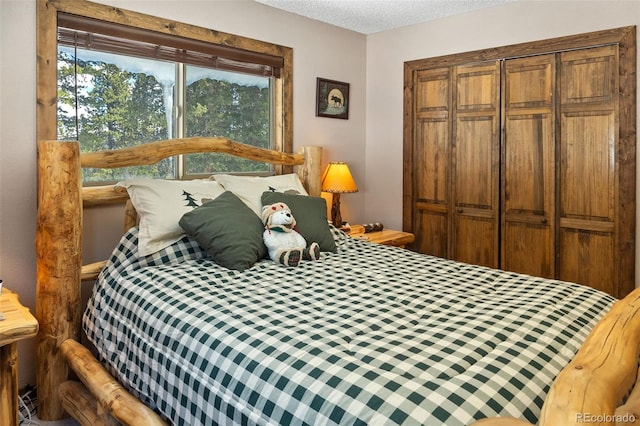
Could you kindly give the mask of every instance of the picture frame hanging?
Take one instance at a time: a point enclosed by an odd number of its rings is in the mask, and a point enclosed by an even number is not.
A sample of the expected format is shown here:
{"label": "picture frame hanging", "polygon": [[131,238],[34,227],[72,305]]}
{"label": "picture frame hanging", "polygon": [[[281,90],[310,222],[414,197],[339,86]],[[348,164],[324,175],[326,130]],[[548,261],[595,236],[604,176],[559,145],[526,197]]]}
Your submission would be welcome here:
{"label": "picture frame hanging", "polygon": [[350,84],[345,82],[336,81],[318,77],[316,91],[316,116],[341,119],[348,119],[349,115],[349,92]]}

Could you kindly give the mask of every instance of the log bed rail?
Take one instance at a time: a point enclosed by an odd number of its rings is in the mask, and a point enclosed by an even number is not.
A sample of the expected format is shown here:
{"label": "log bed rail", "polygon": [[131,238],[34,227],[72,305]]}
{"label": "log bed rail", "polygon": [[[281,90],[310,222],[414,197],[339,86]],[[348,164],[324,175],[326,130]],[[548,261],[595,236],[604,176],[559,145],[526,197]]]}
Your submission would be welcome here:
{"label": "log bed rail", "polygon": [[[250,147],[225,138],[191,138],[160,142],[115,152],[80,154],[78,142],[42,141],[38,142],[38,205],[36,239],[37,265],[36,315],[41,326],[37,341],[37,381],[40,419],[51,420],[63,418],[65,410],[83,425],[166,425],[165,421],[122,387],[79,341],[80,325],[80,281],[95,279],[105,262],[82,265],[82,209],[87,207],[127,202],[127,191],[115,191],[113,186],[82,188],[82,167],[117,167],[141,164],[140,158],[159,160],[178,153],[191,152],[224,152],[286,167],[298,166],[298,172],[311,195],[320,195],[321,147],[303,147],[300,154],[287,154]],[[622,300],[618,301],[592,331],[574,358],[561,372],[552,385],[543,406],[539,422],[540,426],[640,424],[640,385],[636,385],[628,398],[622,401],[636,381],[640,341],[640,289],[636,289]],[[481,419],[474,426],[531,425],[526,421],[508,418]],[[69,366],[82,383],[68,381]],[[135,215],[127,211],[125,227],[135,222]]]}
{"label": "log bed rail", "polygon": [[[640,425],[640,376],[638,372],[638,363],[640,339],[640,287],[615,303],[613,307],[593,329],[573,359],[559,374],[552,385],[543,405],[538,425],[543,426],[590,425]],[[473,426],[532,426],[529,422],[508,418],[478,420]],[[633,390],[624,404],[620,404],[633,385]]]}

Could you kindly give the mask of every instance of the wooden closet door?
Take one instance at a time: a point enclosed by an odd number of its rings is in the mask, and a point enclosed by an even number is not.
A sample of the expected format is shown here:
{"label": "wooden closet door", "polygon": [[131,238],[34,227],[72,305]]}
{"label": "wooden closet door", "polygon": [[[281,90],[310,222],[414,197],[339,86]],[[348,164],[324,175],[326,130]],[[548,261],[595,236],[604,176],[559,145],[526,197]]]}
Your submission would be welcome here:
{"label": "wooden closet door", "polygon": [[492,267],[499,267],[498,230],[499,212],[499,148],[500,74],[499,61],[488,64],[454,66],[453,144],[452,183],[452,232],[451,259]]}
{"label": "wooden closet door", "polygon": [[416,71],[414,85],[415,102],[414,109],[414,124],[413,168],[414,232],[418,236],[414,246],[419,252],[441,257],[448,257],[449,208],[450,198],[449,184],[450,156],[450,135],[451,99],[450,68]]}
{"label": "wooden closet door", "polygon": [[559,261],[559,278],[591,286],[618,295],[616,246],[618,209],[624,208],[617,200],[619,158],[617,154],[618,146],[618,47],[614,45],[561,53],[561,79],[560,152]]}
{"label": "wooden closet door", "polygon": [[635,288],[636,204],[636,127],[637,119],[636,30],[634,26],[405,62],[403,221],[403,230],[416,233],[416,241],[410,248],[426,253],[461,261],[582,283],[605,291],[617,297],[623,297]]}
{"label": "wooden closet door", "polygon": [[516,272],[551,278],[555,276],[555,237],[554,233],[555,211],[555,54],[504,61],[503,77],[503,116],[501,196],[501,268]]}

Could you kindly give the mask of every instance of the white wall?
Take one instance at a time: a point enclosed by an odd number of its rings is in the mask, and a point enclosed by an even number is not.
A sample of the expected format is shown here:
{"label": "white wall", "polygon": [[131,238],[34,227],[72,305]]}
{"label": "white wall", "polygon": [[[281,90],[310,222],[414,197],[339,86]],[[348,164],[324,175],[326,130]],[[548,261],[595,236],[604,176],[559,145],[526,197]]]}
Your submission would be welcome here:
{"label": "white wall", "polygon": [[[35,74],[35,39],[35,2],[12,1],[0,0],[0,275],[5,285],[18,293],[23,303],[34,312],[35,288],[35,257],[34,244],[36,209]],[[34,383],[34,338],[18,344],[21,383]]]}
{"label": "white wall", "polygon": [[[252,1],[205,1],[191,0],[173,1],[141,0],[119,1],[104,0],[100,2],[127,9],[292,47],[294,51],[294,147],[305,145],[320,145],[325,147],[324,162],[339,160],[350,163],[356,181],[364,185],[365,177],[365,70],[366,36],[277,10]],[[35,251],[34,246],[36,211],[36,143],[35,135],[36,27],[35,0],[0,0],[0,276],[8,287],[19,293],[23,303],[35,311]],[[316,76],[351,83],[349,120],[315,117]],[[92,211],[85,215],[85,224],[98,231],[99,237],[86,241],[91,253],[96,252],[98,244],[114,247],[122,225],[120,209],[109,208],[106,216]],[[19,345],[20,369],[20,385],[35,383],[34,338]],[[364,196],[362,192],[343,197],[343,215],[354,221],[363,221]]]}
{"label": "white wall", "polygon": [[640,1],[554,1],[520,0],[505,5],[371,35],[367,38],[367,68],[366,167],[366,217],[379,220],[390,227],[402,229],[402,187],[403,111],[403,65],[405,61],[439,56],[581,33],[640,24]]}

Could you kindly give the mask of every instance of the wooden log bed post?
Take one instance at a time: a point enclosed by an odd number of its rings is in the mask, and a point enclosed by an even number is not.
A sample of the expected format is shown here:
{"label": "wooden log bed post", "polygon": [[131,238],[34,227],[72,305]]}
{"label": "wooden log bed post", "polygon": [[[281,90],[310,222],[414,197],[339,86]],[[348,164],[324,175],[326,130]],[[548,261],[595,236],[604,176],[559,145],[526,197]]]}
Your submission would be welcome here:
{"label": "wooden log bed post", "polygon": [[62,418],[64,413],[58,394],[58,385],[67,380],[68,368],[58,346],[68,338],[76,339],[79,329],[82,213],[81,174],[79,147],[78,142],[40,141],[38,145],[38,203],[36,236],[37,268],[36,295],[36,316],[39,321],[40,329],[37,339],[37,382],[39,402],[39,417],[47,419]]}
{"label": "wooden log bed post", "polygon": [[304,146],[299,149],[298,153],[303,155],[305,159],[305,164],[297,168],[297,172],[303,184],[309,193],[309,195],[320,197],[321,193],[321,180],[322,166],[321,162],[322,158],[322,147],[318,146]]}

